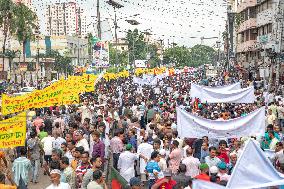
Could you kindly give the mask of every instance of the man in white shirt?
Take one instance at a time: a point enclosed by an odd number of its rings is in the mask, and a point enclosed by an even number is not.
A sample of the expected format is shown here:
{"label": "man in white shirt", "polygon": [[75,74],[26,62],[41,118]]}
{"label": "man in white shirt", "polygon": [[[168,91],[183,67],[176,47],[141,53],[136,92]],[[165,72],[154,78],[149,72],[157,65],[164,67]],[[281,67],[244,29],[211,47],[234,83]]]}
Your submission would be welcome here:
{"label": "man in white shirt", "polygon": [[51,157],[53,148],[53,146],[55,139],[56,138],[52,137],[51,132],[50,130],[48,133],[48,136],[43,138],[41,141],[42,145],[43,143],[43,148],[45,155],[44,153],[44,158],[47,163],[49,163],[51,161]]}
{"label": "man in white shirt", "polygon": [[46,189],[71,189],[70,185],[67,183],[60,182],[61,172],[60,170],[56,169],[55,169],[51,171],[50,174],[50,179],[52,183],[53,184],[49,185]]}
{"label": "man in white shirt", "polygon": [[269,145],[270,150],[275,150],[276,149],[276,145],[279,141],[275,138],[274,133],[274,131],[269,131],[268,133],[269,137],[271,140],[270,144]]}
{"label": "man in white shirt", "polygon": [[[148,139],[146,136],[143,138],[143,142],[139,145],[138,144],[137,153],[142,155],[148,159],[150,159],[151,155],[151,154],[154,150],[153,151],[153,146],[148,143]],[[145,162],[145,160],[141,158],[140,161],[140,167],[141,181],[143,182],[147,181],[146,178],[145,168],[147,164],[147,162]]]}
{"label": "man in white shirt", "polygon": [[83,106],[80,107],[79,110],[81,113],[82,123],[83,123],[85,118],[89,118],[91,120],[93,116],[91,115],[93,115],[93,111],[95,111],[89,106],[89,102],[88,99],[84,99]]}
{"label": "man in white shirt", "polygon": [[77,140],[76,147],[77,147],[81,146],[84,147],[84,151],[89,151],[89,146],[88,141],[83,137],[83,133],[84,134],[82,130],[77,130],[75,134],[75,139]]}
{"label": "man in white shirt", "polygon": [[199,168],[200,162],[198,158],[193,157],[193,149],[190,147],[188,147],[186,151],[187,155],[187,157],[186,158],[182,160],[182,163],[186,165],[186,171],[185,175],[188,176],[190,176],[192,178],[197,177],[195,176],[199,175]]}
{"label": "man in white shirt", "polygon": [[275,119],[276,121],[276,116],[273,114],[271,109],[268,109],[267,120],[267,124],[269,125],[270,124],[274,125]]}
{"label": "man in white shirt", "polygon": [[132,146],[131,144],[127,144],[126,147],[126,151],[120,154],[118,162],[118,168],[121,175],[128,183],[132,177],[133,178],[135,176],[135,172],[134,165],[135,162],[138,158],[139,157],[135,154],[131,152]]}

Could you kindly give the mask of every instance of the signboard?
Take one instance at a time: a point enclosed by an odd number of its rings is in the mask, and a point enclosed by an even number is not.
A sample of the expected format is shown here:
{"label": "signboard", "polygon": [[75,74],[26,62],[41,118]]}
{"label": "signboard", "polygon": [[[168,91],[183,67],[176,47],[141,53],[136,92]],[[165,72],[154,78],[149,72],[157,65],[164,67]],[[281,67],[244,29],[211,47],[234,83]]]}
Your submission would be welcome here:
{"label": "signboard", "polygon": [[147,60],[135,60],[135,67],[138,68],[146,68],[147,66]]}
{"label": "signboard", "polygon": [[106,42],[99,41],[98,43],[97,41],[93,47],[94,51],[94,59],[92,65],[92,67],[96,67],[103,68],[109,67],[109,44],[110,43]]}

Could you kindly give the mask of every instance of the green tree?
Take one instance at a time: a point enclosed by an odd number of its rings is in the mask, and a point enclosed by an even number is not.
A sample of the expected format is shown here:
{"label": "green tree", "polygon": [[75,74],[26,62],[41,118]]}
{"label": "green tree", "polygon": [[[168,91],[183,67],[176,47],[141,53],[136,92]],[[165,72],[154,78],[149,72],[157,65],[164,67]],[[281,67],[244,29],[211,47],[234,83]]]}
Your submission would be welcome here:
{"label": "green tree", "polygon": [[92,59],[93,49],[93,45],[94,45],[93,41],[93,37],[92,33],[88,33],[87,35],[88,45],[88,52],[90,63]]}
{"label": "green tree", "polygon": [[[128,51],[121,51],[123,52],[117,51],[118,60],[119,66],[124,67],[128,64]],[[115,47],[112,47],[114,46],[110,44],[109,49],[109,57],[110,65],[115,65],[116,63],[116,51]]]}
{"label": "green tree", "polygon": [[204,45],[195,45],[194,47],[190,49],[189,58],[190,56],[190,66],[194,66],[195,67],[206,64],[212,64],[214,62],[216,55],[216,51],[211,47]]}
{"label": "green tree", "polygon": [[[19,50],[13,51],[15,50],[6,50],[4,55],[7,57],[8,57],[9,61],[9,66],[10,70],[9,68],[10,75],[11,77],[12,69],[13,59],[17,57],[18,57],[21,52]],[[16,66],[13,65],[13,70],[14,74],[16,72],[15,70]],[[15,78],[16,80],[16,77]]]}
{"label": "green tree", "polygon": [[163,54],[164,58],[164,63],[167,64],[172,64],[178,67],[185,66],[190,66],[190,53],[189,49],[183,46],[174,46],[176,47],[169,48],[165,50]]}
{"label": "green tree", "polygon": [[[4,62],[4,56],[6,52],[6,45],[7,37],[15,32],[16,25],[15,22],[15,5],[12,0],[0,0],[0,27],[2,28],[3,34],[3,43],[2,47],[3,61]],[[4,70],[4,64],[3,65],[3,72]]]}
{"label": "green tree", "polygon": [[37,24],[37,17],[36,13],[23,4],[22,3],[18,3],[15,9],[16,23],[16,30],[15,34],[20,44],[22,44],[24,59],[24,63],[25,61],[25,45],[28,40],[34,40],[35,35],[34,32],[38,27]]}
{"label": "green tree", "polygon": [[134,29],[133,31],[129,30],[128,31],[126,37],[126,39],[128,43],[128,48],[130,56],[129,59],[130,63],[133,63],[135,59],[136,60],[141,60],[146,59],[146,53],[147,48],[146,43],[144,40],[144,35],[137,30],[139,29]]}

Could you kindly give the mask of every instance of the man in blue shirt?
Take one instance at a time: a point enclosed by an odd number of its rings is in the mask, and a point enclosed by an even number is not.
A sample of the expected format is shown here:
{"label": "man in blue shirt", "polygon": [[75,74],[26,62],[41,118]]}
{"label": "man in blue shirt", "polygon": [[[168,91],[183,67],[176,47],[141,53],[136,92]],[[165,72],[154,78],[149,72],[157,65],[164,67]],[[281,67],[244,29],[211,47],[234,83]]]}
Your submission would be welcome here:
{"label": "man in blue shirt", "polygon": [[148,174],[149,178],[149,189],[151,189],[152,186],[155,182],[158,175],[161,170],[158,164],[158,163],[160,160],[159,152],[155,151],[153,153],[152,151],[151,157],[151,161],[148,162],[145,169]]}

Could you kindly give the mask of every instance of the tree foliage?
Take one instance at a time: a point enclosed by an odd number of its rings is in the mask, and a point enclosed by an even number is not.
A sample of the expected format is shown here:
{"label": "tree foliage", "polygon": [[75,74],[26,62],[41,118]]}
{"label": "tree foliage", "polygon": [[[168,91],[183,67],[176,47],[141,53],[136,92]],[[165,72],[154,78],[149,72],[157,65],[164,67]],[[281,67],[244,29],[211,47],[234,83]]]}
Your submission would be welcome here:
{"label": "tree foliage", "polygon": [[164,63],[167,64],[171,64],[177,66],[177,67],[190,66],[196,67],[205,64],[209,64],[213,62],[216,55],[216,54],[215,50],[211,47],[203,45],[196,45],[190,49],[183,46],[182,47],[178,46],[166,49],[164,53]]}
{"label": "tree foliage", "polygon": [[16,25],[17,25],[15,33],[16,36],[18,41],[23,45],[23,55],[25,52],[25,43],[29,40],[34,40],[35,35],[35,31],[38,30],[37,20],[37,16],[35,12],[34,12],[22,3],[18,3],[15,9]]}

